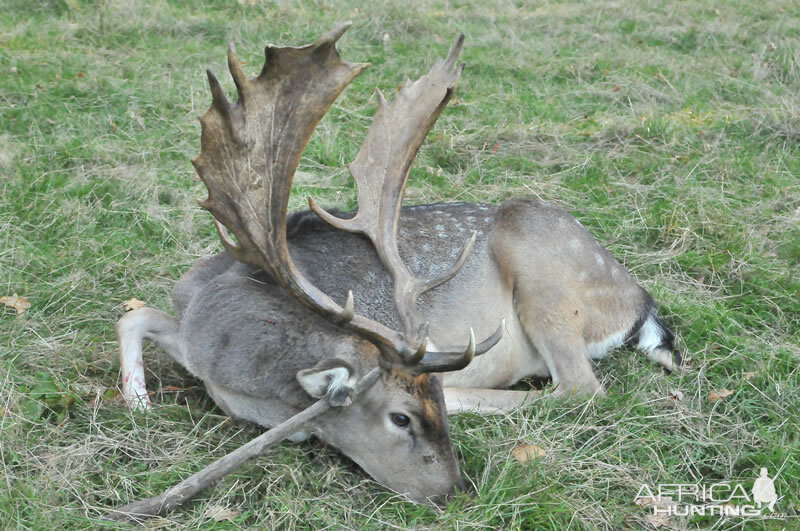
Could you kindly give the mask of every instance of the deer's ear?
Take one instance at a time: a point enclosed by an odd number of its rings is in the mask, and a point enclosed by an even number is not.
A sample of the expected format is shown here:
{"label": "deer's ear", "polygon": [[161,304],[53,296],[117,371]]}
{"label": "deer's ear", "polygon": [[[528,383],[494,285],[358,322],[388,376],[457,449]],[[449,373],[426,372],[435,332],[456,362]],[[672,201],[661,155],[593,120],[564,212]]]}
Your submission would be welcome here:
{"label": "deer's ear", "polygon": [[298,371],[296,377],[299,383],[308,394],[315,398],[321,398],[330,392],[331,405],[349,405],[356,378],[351,366],[342,360],[334,358],[322,360],[311,368]]}

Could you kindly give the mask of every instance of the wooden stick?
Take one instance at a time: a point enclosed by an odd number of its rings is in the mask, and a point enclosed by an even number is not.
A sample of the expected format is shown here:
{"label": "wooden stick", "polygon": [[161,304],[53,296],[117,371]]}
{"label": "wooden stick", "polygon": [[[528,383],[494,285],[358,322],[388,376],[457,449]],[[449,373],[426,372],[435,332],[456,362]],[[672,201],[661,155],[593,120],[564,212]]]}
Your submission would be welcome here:
{"label": "wooden stick", "polygon": [[[137,521],[163,514],[193,498],[201,491],[250,459],[262,454],[286,438],[301,430],[305,424],[333,407],[327,395],[309,407],[230,453],[159,495],[122,506],[105,515],[105,519],[115,521]],[[370,388],[377,380],[380,370],[375,368],[360,379],[356,384],[353,397],[353,402],[363,392]]]}

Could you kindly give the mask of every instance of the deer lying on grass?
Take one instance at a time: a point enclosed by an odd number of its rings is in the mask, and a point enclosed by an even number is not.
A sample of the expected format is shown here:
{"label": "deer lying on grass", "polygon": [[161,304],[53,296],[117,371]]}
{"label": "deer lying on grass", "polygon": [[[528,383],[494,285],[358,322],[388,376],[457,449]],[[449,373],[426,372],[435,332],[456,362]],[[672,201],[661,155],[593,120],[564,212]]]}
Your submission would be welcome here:
{"label": "deer lying on grass", "polygon": [[[348,407],[334,409],[308,431],[345,453],[384,486],[423,502],[453,491],[463,484],[448,434],[447,414],[470,410],[488,414],[507,411],[528,401],[536,392],[499,390],[527,376],[551,376],[558,392],[602,393],[589,361],[630,340],[650,357],[671,371],[680,363],[670,332],[657,317],[652,298],[573,217],[557,206],[521,198],[496,205],[458,203],[401,207],[411,165],[422,142],[451,97],[464,64],[456,64],[464,37],[418,81],[406,83],[389,104],[378,91],[378,109],[360,152],[349,168],[358,185],[358,213],[330,214],[308,199],[311,210],[286,216],[291,183],[302,152],[314,128],[341,91],[368,65],[343,62],[335,47],[345,25],[302,48],[267,47],[265,65],[257,78],[247,79],[231,46],[228,64],[238,92],[238,102],[229,103],[212,72],[208,71],[213,103],[202,119],[201,153],[193,162],[210,195],[201,205],[212,213],[226,252],[200,261],[177,282],[172,296],[178,319],[156,309],[142,308],[125,315],[118,324],[124,396],[132,406],[149,406],[141,358],[142,338],[155,341],[191,373],[203,380],[210,395],[226,413],[270,428],[329,392],[346,404],[355,380],[378,365],[382,378]],[[467,348],[450,348],[469,337]]]}

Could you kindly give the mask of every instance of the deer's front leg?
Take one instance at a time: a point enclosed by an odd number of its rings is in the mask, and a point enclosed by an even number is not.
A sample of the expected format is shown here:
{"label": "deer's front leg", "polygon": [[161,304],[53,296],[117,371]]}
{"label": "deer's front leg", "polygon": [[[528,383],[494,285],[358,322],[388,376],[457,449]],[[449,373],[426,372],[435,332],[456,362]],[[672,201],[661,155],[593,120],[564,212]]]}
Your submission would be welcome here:
{"label": "deer's front leg", "polygon": [[182,362],[178,340],[178,324],[174,318],[162,311],[146,307],[137,309],[124,315],[117,323],[116,328],[120,349],[120,361],[123,385],[122,393],[129,406],[135,409],[147,409],[151,405],[146,387],[142,354],[142,342],[144,338],[155,341],[166,351],[180,362]]}

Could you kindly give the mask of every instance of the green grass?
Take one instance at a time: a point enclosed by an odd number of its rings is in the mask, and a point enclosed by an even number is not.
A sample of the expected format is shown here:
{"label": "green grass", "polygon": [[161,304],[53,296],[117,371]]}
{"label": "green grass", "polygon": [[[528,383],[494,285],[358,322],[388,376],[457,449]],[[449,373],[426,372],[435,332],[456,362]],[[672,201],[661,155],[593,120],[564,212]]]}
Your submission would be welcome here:
{"label": "green grass", "polygon": [[[20,293],[33,304],[20,318],[10,308],[0,312],[0,520],[4,528],[92,528],[107,508],[157,493],[252,438],[259,430],[228,422],[192,378],[152,347],[145,354],[150,389],[160,390],[151,414],[132,414],[114,396],[120,380],[113,325],[131,296],[168,310],[171,286],[195,259],[220,250],[209,216],[193,202],[206,195],[188,161],[199,152],[199,117],[210,103],[203,68],[225,75],[225,45],[232,39],[251,76],[260,68],[265,43],[304,44],[344,19],[355,22],[338,47],[345,58],[374,64],[349,87],[320,125],[302,160],[292,209],[310,193],[330,206],[353,207],[353,186],[343,166],[355,156],[374,110],[373,88],[389,93],[405,76],[419,76],[464,31],[466,68],[455,99],[430,135],[414,166],[408,201],[498,201],[521,194],[565,204],[654,294],[693,365],[684,375],[665,375],[642,357],[623,350],[595,367],[609,395],[589,403],[543,401],[505,418],[458,417],[451,424],[456,451],[477,495],[461,498],[441,512],[407,503],[384,490],[336,452],[317,443],[283,446],[220,482],[200,499],[156,522],[165,527],[537,528],[636,528],[648,526],[645,510],[632,502],[641,484],[741,482],[750,487],[762,465],[777,473],[778,509],[788,519],[746,522],[736,518],[672,519],[675,528],[798,528],[800,505],[800,54],[800,10],[793,2],[574,1],[539,3],[504,0],[487,5],[476,0],[411,2],[309,1],[104,2],[7,0],[0,5],[0,295]],[[509,453],[522,441],[542,446],[548,456],[523,467]],[[213,504],[241,511],[233,522],[214,523],[204,513]],[[723,388],[735,394],[710,404],[707,393]],[[673,389],[685,394],[679,403],[668,399]]]}

